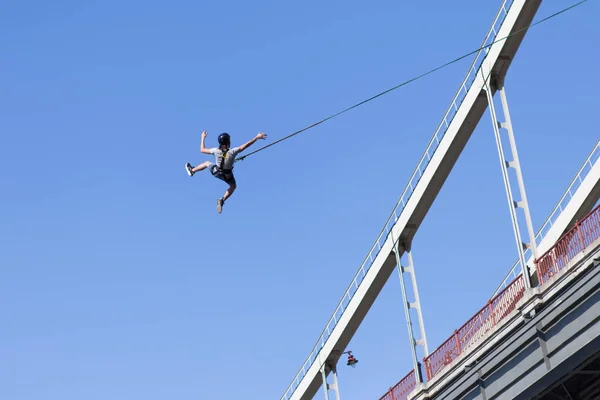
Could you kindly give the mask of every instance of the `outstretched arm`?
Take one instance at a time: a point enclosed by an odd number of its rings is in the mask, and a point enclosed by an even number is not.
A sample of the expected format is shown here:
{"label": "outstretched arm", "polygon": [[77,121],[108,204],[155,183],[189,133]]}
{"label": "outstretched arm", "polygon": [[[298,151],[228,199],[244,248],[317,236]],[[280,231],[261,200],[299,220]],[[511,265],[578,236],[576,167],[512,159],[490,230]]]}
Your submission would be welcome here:
{"label": "outstretched arm", "polygon": [[205,137],[207,136],[207,132],[205,131],[202,132],[200,148],[201,153],[207,154],[211,154],[210,149],[208,149],[206,148],[204,143],[205,141]]}
{"label": "outstretched arm", "polygon": [[265,133],[258,133],[256,137],[249,141],[239,147],[239,152],[243,152],[245,150],[257,141],[257,140],[262,139],[264,140],[267,136]]}

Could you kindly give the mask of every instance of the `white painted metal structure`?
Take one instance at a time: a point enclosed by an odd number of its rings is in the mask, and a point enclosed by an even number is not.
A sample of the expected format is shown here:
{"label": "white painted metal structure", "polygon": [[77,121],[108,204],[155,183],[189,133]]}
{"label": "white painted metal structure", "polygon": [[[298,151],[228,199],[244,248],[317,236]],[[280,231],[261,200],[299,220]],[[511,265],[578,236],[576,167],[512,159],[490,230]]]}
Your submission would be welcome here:
{"label": "white painted metal structure", "polygon": [[[600,141],[598,141],[548,218],[536,235],[536,242],[539,256],[545,252],[559,239],[561,235],[572,227],[576,221],[586,215],[594,206],[600,196],[600,162]],[[522,263],[518,260],[491,297],[495,296],[522,272]],[[534,261],[530,249],[526,249],[525,254],[531,275],[535,270],[532,266]]]}
{"label": "white painted metal structure", "polygon": [[[485,90],[488,98],[488,103],[499,156],[510,213],[520,262],[529,271],[524,252],[525,248],[530,247],[533,257],[537,257],[537,247],[524,184],[519,158],[508,105],[503,76],[495,76],[491,73],[486,74],[486,70],[491,70],[492,66],[486,66],[484,62],[480,71],[483,78],[486,82]],[[493,96],[494,87],[499,91],[502,102],[503,121],[499,120]],[[524,211],[525,224],[529,241],[524,243],[517,211],[518,207]],[[515,199],[511,183],[509,169],[514,169],[518,185],[520,200]],[[505,131],[510,145],[505,151],[504,147],[501,130]],[[524,282],[527,289],[531,288],[531,280],[526,278]]]}
{"label": "white painted metal structure", "polygon": [[[353,279],[308,357],[283,395],[281,400],[299,400],[312,399],[330,371],[334,370],[339,358],[396,266],[398,258],[393,249],[399,248],[399,256],[406,250],[471,135],[488,106],[488,100],[484,87],[489,76],[504,77],[526,33],[523,29],[530,25],[542,0],[504,0],[488,34],[483,43],[487,48],[478,52],[459,89],[436,131],[403,193],[374,244]],[[566,218],[556,218],[553,226],[557,232]],[[486,77],[479,72],[484,64]],[[508,39],[494,42],[511,35]],[[547,233],[549,239],[553,234]]]}

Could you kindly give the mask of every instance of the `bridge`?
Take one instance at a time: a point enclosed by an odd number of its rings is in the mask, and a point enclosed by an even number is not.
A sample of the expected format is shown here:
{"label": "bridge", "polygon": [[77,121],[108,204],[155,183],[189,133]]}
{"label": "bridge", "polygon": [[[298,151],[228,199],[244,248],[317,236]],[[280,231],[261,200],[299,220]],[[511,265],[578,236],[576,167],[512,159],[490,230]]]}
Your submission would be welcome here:
{"label": "bridge", "polygon": [[[413,368],[386,392],[379,400],[532,398],[541,394],[558,383],[574,399],[567,385],[587,390],[583,395],[594,394],[596,389],[584,379],[599,371],[597,360],[583,358],[599,352],[600,323],[598,319],[598,261],[600,257],[600,209],[594,207],[600,195],[600,140],[596,145],[541,228],[535,233],[529,211],[525,184],[521,172],[516,141],[512,127],[505,78],[542,0],[503,0],[490,29],[428,145],[402,194],[310,352],[282,396],[280,400],[311,400],[320,389],[328,400],[332,391],[339,400],[336,365],[393,271],[399,271]],[[494,131],[513,229],[518,259],[490,299],[477,313],[430,354],[422,321],[417,283],[410,244],[485,111],[488,110]],[[419,345],[426,356],[421,360],[417,355]],[[415,309],[417,317],[413,318],[410,309]],[[579,321],[586,321],[586,326],[580,326]],[[411,302],[408,293],[415,294]]]}

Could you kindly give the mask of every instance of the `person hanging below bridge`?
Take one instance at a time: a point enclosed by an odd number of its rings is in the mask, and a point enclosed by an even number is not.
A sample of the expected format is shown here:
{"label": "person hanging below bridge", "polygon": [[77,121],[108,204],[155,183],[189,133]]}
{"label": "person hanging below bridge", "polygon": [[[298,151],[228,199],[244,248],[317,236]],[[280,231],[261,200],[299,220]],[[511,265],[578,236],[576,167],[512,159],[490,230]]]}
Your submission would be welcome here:
{"label": "person hanging below bridge", "polygon": [[188,162],[184,165],[187,173],[191,177],[196,173],[208,168],[213,176],[223,181],[229,185],[223,197],[217,199],[217,209],[218,213],[222,213],[222,208],[225,202],[233,193],[237,187],[235,178],[233,172],[234,164],[236,155],[242,152],[255,143],[259,139],[266,139],[267,135],[264,133],[259,133],[251,140],[237,147],[231,148],[231,136],[227,133],[223,133],[218,136],[219,147],[206,149],[205,144],[205,139],[208,133],[204,131],[201,136],[200,152],[206,154],[213,154],[215,157],[215,163],[208,161],[194,167]]}

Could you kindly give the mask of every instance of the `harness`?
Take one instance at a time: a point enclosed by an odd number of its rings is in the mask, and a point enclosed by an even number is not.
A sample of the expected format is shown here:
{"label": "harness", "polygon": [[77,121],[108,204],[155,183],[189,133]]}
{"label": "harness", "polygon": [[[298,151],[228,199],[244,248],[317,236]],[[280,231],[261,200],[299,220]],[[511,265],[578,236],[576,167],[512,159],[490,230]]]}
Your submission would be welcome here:
{"label": "harness", "polygon": [[225,160],[227,154],[229,149],[225,149],[223,153],[222,154],[220,162],[217,166],[218,171],[219,171],[228,176],[231,176],[232,174],[233,169],[224,169],[223,167]]}

